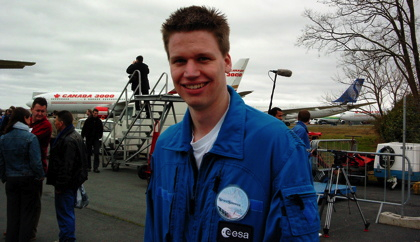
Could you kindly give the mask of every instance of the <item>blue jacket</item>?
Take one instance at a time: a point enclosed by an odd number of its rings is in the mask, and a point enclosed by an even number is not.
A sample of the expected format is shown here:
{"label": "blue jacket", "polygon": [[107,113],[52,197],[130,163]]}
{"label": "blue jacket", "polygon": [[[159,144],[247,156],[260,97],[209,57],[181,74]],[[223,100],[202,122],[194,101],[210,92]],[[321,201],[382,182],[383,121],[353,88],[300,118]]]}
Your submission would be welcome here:
{"label": "blue jacket", "polygon": [[308,150],[311,148],[310,143],[307,126],[302,121],[298,121],[295,126],[292,130],[297,134],[304,143],[306,147],[307,151]]}
{"label": "blue jacket", "polygon": [[38,179],[44,178],[44,173],[41,160],[40,146],[36,136],[29,132],[29,127],[21,122],[17,122],[13,127],[13,129],[8,133],[0,137],[0,176],[2,181],[5,182],[8,177],[14,177],[33,176]]}
{"label": "blue jacket", "polygon": [[205,154],[199,171],[196,167],[191,145],[192,131],[189,110],[185,115],[183,121],[167,129],[158,139],[152,159],[152,176],[147,192],[147,211],[145,235],[145,241],[214,241],[224,239],[251,239],[243,241],[288,241],[292,240],[303,241],[319,241],[318,232],[320,224],[317,208],[316,197],[309,165],[301,167],[299,160],[308,160],[305,148],[297,136],[279,120],[246,105],[241,98],[232,88],[228,87],[231,98],[230,106],[218,136],[209,153]]}

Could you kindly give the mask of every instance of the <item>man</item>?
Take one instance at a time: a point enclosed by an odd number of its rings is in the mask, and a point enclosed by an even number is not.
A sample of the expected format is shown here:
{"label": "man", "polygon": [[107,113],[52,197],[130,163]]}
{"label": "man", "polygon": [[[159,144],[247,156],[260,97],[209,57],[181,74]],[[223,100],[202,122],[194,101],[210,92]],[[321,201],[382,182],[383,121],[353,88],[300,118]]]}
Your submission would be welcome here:
{"label": "man", "polygon": [[92,110],[91,109],[87,109],[86,112],[87,118],[88,118],[92,116]]}
{"label": "man", "polygon": [[92,149],[94,156],[94,164],[93,166],[95,174],[100,172],[98,168],[99,166],[99,158],[100,140],[103,134],[103,124],[101,120],[98,116],[98,110],[95,108],[92,113],[92,116],[88,117],[83,127],[81,132],[82,138],[86,138],[86,142],[88,161],[88,171],[91,171],[92,166],[91,163]]}
{"label": "man", "polygon": [[[45,175],[47,174],[48,166],[47,160],[48,148],[50,142],[52,131],[52,126],[47,117],[47,108],[48,104],[46,99],[42,97],[34,98],[31,108],[31,112],[32,114],[29,127],[31,128],[31,133],[35,134],[38,140],[40,146],[41,152],[41,159]],[[39,221],[41,213],[41,200],[43,189],[43,179],[39,181],[39,201],[37,209],[36,220],[35,226],[33,229],[33,236],[32,238],[36,239],[37,228]]]}
{"label": "man", "polygon": [[280,120],[283,121],[283,113],[281,109],[277,107],[273,107],[275,108],[270,109],[268,113],[269,114],[274,117],[275,117]]}
{"label": "man", "polygon": [[[127,68],[126,72],[131,75],[130,76],[131,88],[135,93],[135,95],[139,95],[141,90],[141,95],[148,95],[150,87],[148,78],[149,70],[148,66],[144,63],[143,62],[143,57],[141,56],[137,56],[136,60],[133,61],[131,65]],[[149,109],[149,105],[147,105],[147,101],[145,101],[145,109],[147,118],[151,117],[150,116]],[[140,101],[135,101],[135,107],[138,112],[140,109]],[[141,84],[139,87],[139,76],[135,73],[134,73],[136,70],[140,71],[140,78]]]}
{"label": "man", "polygon": [[54,143],[51,148],[50,157],[49,170],[47,174],[47,184],[55,186],[55,206],[57,219],[60,231],[59,236],[59,241],[76,241],[75,230],[75,216],[74,212],[75,196],[77,188],[87,179],[87,162],[86,149],[84,145],[82,137],[76,132],[73,123],[73,115],[68,111],[58,111],[55,121],[55,125],[59,133]]}
{"label": "man", "polygon": [[265,114],[246,105],[238,94],[226,84],[226,73],[231,72],[231,58],[229,54],[229,28],[226,18],[215,9],[193,6],[176,10],[162,26],[163,39],[169,62],[173,82],[176,90],[189,106],[183,121],[170,127],[159,137],[152,158],[152,176],[147,192],[147,211],[145,235],[145,241],[224,241],[230,239],[241,241],[263,241],[296,240],[309,241],[318,240],[318,232],[320,225],[310,167],[303,167],[296,161],[307,160],[307,155],[302,144],[291,130]]}
{"label": "man", "polygon": [[310,119],[310,115],[309,111],[305,110],[301,110],[298,114],[298,121],[295,126],[292,130],[296,133],[303,142],[304,143],[307,150],[309,150],[311,149],[310,145],[309,134],[308,135],[309,132],[307,128],[307,124],[308,124]]}

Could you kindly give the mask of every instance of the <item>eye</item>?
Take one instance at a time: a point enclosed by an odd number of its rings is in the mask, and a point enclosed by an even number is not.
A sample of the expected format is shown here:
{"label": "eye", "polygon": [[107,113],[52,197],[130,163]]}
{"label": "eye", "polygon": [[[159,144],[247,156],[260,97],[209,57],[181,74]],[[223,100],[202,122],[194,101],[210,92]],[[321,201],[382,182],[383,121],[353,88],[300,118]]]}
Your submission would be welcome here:
{"label": "eye", "polygon": [[186,63],[186,60],[182,58],[177,58],[172,60],[171,59],[171,64],[181,64]]}
{"label": "eye", "polygon": [[203,56],[201,57],[199,57],[198,60],[200,62],[205,62],[210,60],[210,58]]}

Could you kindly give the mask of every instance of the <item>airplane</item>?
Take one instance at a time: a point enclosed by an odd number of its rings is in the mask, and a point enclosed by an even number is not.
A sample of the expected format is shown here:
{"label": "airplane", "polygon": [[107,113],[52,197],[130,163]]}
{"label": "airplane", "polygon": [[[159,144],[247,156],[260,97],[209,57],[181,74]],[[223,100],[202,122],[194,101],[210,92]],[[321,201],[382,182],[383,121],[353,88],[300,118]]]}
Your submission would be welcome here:
{"label": "airplane", "polygon": [[26,66],[31,66],[37,64],[34,62],[26,62],[22,61],[4,60],[0,60],[0,69],[22,69]]}
{"label": "airplane", "polygon": [[339,114],[337,114],[330,116],[319,118],[312,119],[317,123],[315,124],[330,124],[335,125],[339,123],[343,123],[343,120],[342,122],[341,117],[343,113]]}
{"label": "airplane", "polygon": [[[351,109],[358,108],[362,106],[373,104],[375,102],[371,102],[359,104],[352,104],[358,101],[357,100],[363,85],[365,79],[359,78],[354,81],[342,95],[331,103],[338,103],[334,105],[317,106],[307,107],[291,108],[293,109],[282,108],[283,116],[283,120],[288,126],[297,120],[298,112],[302,110],[308,110],[311,115],[311,119],[314,119],[326,117],[342,113]],[[261,107],[256,107],[256,108],[261,110]],[[266,112],[268,110],[262,110]]]}
{"label": "airplane", "polygon": [[[75,114],[85,114],[86,110],[95,108],[98,109],[100,115],[106,115],[110,109],[112,109],[113,105],[117,105],[115,108],[116,111],[124,109],[125,99],[119,101],[119,103],[116,103],[118,98],[121,94],[120,92],[92,92],[84,91],[82,92],[33,92],[33,99],[40,97],[44,97],[47,101],[49,110],[67,110]],[[236,90],[240,83],[246,67],[250,58],[244,58],[238,60],[233,67],[231,72],[226,74],[226,82]],[[239,94],[245,95],[250,93],[253,91],[246,91]],[[172,90],[166,94],[176,94],[176,91]],[[32,101],[25,104],[29,107],[31,107]],[[127,96],[131,96],[130,92]]]}
{"label": "airplane", "polygon": [[375,121],[375,116],[379,116],[381,112],[377,111],[347,111],[342,114],[340,118],[342,121],[351,122],[370,122]]}

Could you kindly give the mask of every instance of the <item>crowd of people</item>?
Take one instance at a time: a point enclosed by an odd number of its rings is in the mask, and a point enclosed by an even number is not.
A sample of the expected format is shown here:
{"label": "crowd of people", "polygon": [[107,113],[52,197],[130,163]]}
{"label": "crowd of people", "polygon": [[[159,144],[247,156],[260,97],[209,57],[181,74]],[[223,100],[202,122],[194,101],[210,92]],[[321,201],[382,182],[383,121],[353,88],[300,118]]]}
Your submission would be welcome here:
{"label": "crowd of people", "polygon": [[[43,188],[43,182],[46,177],[46,184],[54,186],[56,215],[59,229],[59,241],[76,241],[74,207],[77,189],[87,178],[87,154],[85,145],[81,135],[74,130],[72,113],[65,111],[54,112],[55,117],[47,118],[47,108],[48,104],[45,98],[35,98],[29,111],[21,107],[11,107],[2,118],[0,140],[0,177],[5,186],[7,201],[7,228],[4,233],[6,241],[36,241],[37,228],[41,213],[41,199]],[[48,160],[48,148],[50,148]]]}

